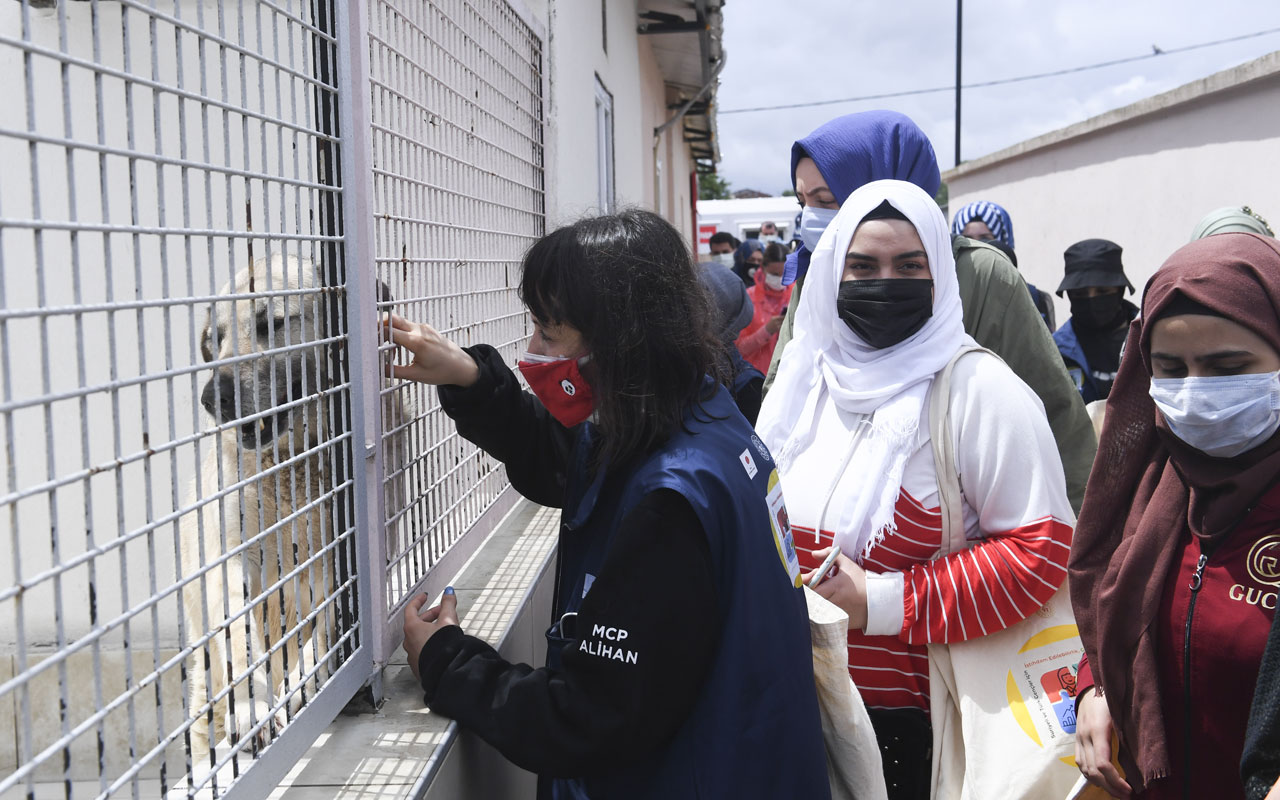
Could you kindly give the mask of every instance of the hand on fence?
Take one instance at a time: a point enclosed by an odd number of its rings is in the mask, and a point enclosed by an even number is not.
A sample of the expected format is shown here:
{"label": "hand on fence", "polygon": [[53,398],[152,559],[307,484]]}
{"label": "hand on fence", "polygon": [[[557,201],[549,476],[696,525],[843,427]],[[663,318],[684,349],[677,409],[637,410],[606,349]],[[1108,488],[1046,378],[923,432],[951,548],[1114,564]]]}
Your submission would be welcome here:
{"label": "hand on fence", "polygon": [[1081,771],[1089,782],[1102,788],[1114,797],[1127,798],[1131,793],[1131,788],[1112,761],[1112,720],[1106,700],[1091,687],[1086,689],[1078,704],[1076,735],[1076,761]]}
{"label": "hand on fence", "polygon": [[383,338],[408,351],[413,358],[409,365],[391,364],[389,372],[392,377],[436,385],[446,384],[467,387],[473,385],[479,378],[479,369],[474,359],[453,342],[425,323],[415,323],[394,314],[388,314],[383,317],[381,324]]}
{"label": "hand on fence", "polygon": [[456,607],[458,602],[452,587],[447,587],[440,604],[424,612],[421,609],[428,599],[426,595],[419,595],[411,599],[404,613],[404,639],[403,646],[414,677],[420,679],[418,662],[423,648],[429,639],[442,628],[459,624]]}

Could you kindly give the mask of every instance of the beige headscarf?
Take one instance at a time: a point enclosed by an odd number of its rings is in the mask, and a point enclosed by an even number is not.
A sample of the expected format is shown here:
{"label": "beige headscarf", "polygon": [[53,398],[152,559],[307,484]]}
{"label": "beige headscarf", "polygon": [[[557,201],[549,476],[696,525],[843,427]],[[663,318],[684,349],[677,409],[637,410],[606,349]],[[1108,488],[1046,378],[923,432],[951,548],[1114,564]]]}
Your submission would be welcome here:
{"label": "beige headscarf", "polygon": [[1220,208],[1210,213],[1198,223],[1193,232],[1191,241],[1217,234],[1234,232],[1251,233],[1274,237],[1274,233],[1266,221],[1247,206]]}

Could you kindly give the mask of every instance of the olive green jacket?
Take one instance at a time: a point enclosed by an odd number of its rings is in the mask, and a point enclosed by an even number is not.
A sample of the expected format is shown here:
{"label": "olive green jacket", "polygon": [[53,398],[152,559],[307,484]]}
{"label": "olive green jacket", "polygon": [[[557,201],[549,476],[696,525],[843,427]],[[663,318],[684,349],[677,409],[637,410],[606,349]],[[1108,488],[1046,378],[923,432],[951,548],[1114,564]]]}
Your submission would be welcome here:
{"label": "olive green jacket", "polygon": [[[999,250],[963,236],[952,239],[966,332],[981,345],[995,352],[1041,399],[1058,447],[1066,478],[1068,498],[1075,512],[1079,511],[1097,446],[1094,431],[1078,390],[1069,377],[1060,354],[1038,311],[1019,272]],[[804,282],[796,282],[764,386],[766,395],[772,385],[780,359],[793,333],[793,322]]]}

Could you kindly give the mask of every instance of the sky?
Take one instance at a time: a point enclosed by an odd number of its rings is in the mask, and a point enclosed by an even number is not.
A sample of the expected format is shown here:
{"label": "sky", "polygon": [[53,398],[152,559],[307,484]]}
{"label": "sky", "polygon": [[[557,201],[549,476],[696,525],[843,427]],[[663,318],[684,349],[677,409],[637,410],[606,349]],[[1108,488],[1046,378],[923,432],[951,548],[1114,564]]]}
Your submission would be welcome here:
{"label": "sky", "polygon": [[[930,137],[943,170],[954,166],[954,91],[789,110],[728,113],[732,110],[954,85],[956,6],[949,0],[727,0],[724,9],[724,43],[728,58],[718,92],[719,172],[734,190],[751,188],[777,195],[790,187],[790,144],[827,120],[857,111],[888,107],[912,117]],[[1074,67],[1180,48],[1280,27],[1280,3],[1273,0],[991,0],[969,0],[964,3],[962,83],[974,83]],[[962,92],[961,155],[966,161],[1159,93],[1280,49],[1279,31],[1253,38],[1062,76]]]}

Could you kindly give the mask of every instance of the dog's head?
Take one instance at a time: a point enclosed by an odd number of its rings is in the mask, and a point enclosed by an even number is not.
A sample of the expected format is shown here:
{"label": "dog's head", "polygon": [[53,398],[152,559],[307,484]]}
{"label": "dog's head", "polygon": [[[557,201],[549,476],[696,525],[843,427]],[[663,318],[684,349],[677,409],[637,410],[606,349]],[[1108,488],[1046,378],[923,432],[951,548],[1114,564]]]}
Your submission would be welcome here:
{"label": "dog's head", "polygon": [[326,322],[316,269],[309,260],[275,255],[269,259],[259,259],[237,273],[219,295],[226,298],[215,301],[199,342],[205,362],[215,362],[213,374],[202,391],[201,404],[219,424],[243,419],[236,432],[243,447],[262,448],[291,429],[291,417],[303,412],[303,399],[315,394],[324,384],[323,345],[314,344],[325,337]]}

